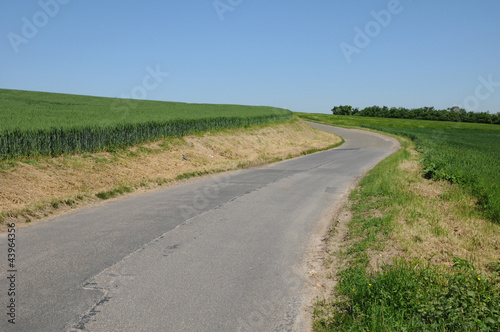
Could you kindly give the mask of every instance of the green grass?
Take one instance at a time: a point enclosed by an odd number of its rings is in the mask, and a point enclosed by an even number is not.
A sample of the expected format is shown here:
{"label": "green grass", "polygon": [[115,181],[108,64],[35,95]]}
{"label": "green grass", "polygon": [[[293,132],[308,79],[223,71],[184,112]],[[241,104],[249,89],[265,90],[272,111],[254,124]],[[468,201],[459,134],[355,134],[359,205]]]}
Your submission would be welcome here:
{"label": "green grass", "polygon": [[[352,267],[341,272],[341,280],[336,292],[345,299],[336,303],[336,310],[329,320],[323,319],[315,321],[315,331],[488,331],[498,331],[500,324],[500,289],[495,279],[478,273],[468,261],[457,258],[452,271],[446,271],[417,260],[410,262],[403,260],[397,260],[391,265],[384,266],[381,271],[369,272],[362,266]],[[328,310],[328,305],[324,302],[317,307],[317,311]]]}
{"label": "green grass", "polygon": [[323,114],[315,114],[299,113],[298,115],[304,119],[338,126],[367,128],[408,137],[413,140],[422,156],[422,162],[424,166],[424,175],[429,178],[447,180],[453,183],[457,183],[477,197],[477,202],[486,212],[489,218],[496,223],[500,223],[500,127],[496,125],[418,120],[374,118],[351,116],[339,116]]}
{"label": "green grass", "polygon": [[[488,182],[498,183],[498,148],[500,131],[489,125],[325,115],[299,114],[304,118],[323,123],[346,127],[363,127],[409,137],[412,141],[401,141],[403,148],[382,161],[364,177],[350,195],[350,209],[352,214],[347,233],[343,235],[344,245],[330,257],[338,281],[334,296],[320,301],[314,307],[313,331],[500,331],[500,260],[490,253],[498,252],[498,226],[485,220],[483,228],[470,228],[480,219],[495,219],[493,206],[482,204],[477,188],[495,190]],[[396,248],[400,257],[375,269],[374,265],[381,253],[389,253]],[[469,204],[468,194],[475,194],[483,208]],[[423,164],[412,173],[400,165],[418,165],[419,158]],[[444,179],[455,184],[438,183],[426,180],[425,176],[437,179]],[[468,244],[475,238],[480,239],[478,244],[467,250]],[[439,253],[439,264],[430,262]],[[467,257],[456,257],[455,252],[466,253]],[[488,195],[490,205],[495,191]],[[419,156],[411,152],[418,147]],[[451,253],[441,253],[444,248]],[[494,174],[485,168],[493,168]],[[437,191],[434,197],[427,195]],[[428,193],[425,188],[432,185]],[[473,180],[478,187],[472,187]]]}
{"label": "green grass", "polygon": [[361,127],[370,128],[374,127],[395,128],[410,128],[433,129],[463,129],[495,131],[500,132],[500,127],[493,125],[476,123],[450,122],[423,120],[404,119],[384,118],[376,118],[353,116],[344,116],[327,114],[305,113],[293,113],[304,119],[316,122],[324,122],[335,123],[336,126],[345,127]]}
{"label": "green grass", "polygon": [[291,111],[271,107],[232,105],[196,104],[95,97],[0,89],[0,159],[16,156],[47,155],[58,155],[64,153],[107,150],[165,137],[172,137],[211,130],[240,127],[269,122],[290,119],[292,115]]}
{"label": "green grass", "polygon": [[[482,274],[475,269],[472,263],[462,258],[454,258],[454,267],[448,268],[432,264],[428,261],[412,258],[407,256],[384,265],[379,269],[372,269],[370,264],[379,253],[386,251],[388,241],[394,240],[399,229],[396,220],[402,211],[419,208],[419,195],[407,189],[416,180],[397,166],[416,158],[407,150],[411,143],[403,142],[403,148],[381,162],[364,177],[350,195],[352,218],[348,225],[348,231],[345,236],[346,244],[340,251],[335,254],[341,267],[336,271],[338,281],[334,297],[320,301],[315,305],[313,327],[314,331],[497,331],[500,325],[500,288],[498,276],[500,262],[491,262],[490,275]],[[424,206],[425,212],[431,213],[429,206],[438,205],[431,201]],[[465,219],[474,217],[477,212],[471,209]],[[448,200],[439,195],[437,200]]]}
{"label": "green grass", "polygon": [[96,194],[96,198],[97,197],[103,200],[109,199],[115,197],[119,195],[123,195],[126,193],[130,193],[134,190],[130,187],[122,185],[121,185],[116,188],[112,190],[100,192]]}

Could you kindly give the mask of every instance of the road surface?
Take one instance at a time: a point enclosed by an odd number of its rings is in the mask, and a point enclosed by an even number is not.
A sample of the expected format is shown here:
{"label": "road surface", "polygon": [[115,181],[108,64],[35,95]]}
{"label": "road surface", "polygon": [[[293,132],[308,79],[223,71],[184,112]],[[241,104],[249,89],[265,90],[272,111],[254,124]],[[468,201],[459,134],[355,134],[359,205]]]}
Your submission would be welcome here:
{"label": "road surface", "polygon": [[[258,168],[236,171],[203,178],[144,194],[107,202],[99,206],[87,208],[16,230],[16,251],[15,272],[8,272],[7,249],[7,233],[0,234],[1,269],[0,273],[1,331],[239,331],[297,331],[305,329],[299,315],[306,298],[302,294],[308,279],[302,263],[307,243],[322,214],[347,193],[347,188],[368,169],[398,148],[395,140],[362,131],[312,125],[343,136],[346,142],[339,148]],[[9,323],[10,301],[12,297],[15,301],[15,324]],[[8,291],[14,285],[15,295],[8,296]]]}

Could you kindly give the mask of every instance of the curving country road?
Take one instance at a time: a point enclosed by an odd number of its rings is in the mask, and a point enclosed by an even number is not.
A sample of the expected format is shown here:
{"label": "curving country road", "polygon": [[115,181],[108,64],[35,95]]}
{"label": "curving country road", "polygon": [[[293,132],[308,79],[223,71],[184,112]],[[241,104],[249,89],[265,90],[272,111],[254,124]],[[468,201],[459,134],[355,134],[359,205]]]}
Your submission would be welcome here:
{"label": "curving country road", "polygon": [[310,124],[317,128],[338,134],[346,140],[339,148],[253,169],[236,171],[200,179],[144,194],[111,201],[96,207],[88,208],[17,230],[16,315],[15,325],[7,323],[8,288],[7,255],[7,235],[0,234],[1,269],[0,274],[0,331],[222,331],[297,331],[305,329],[298,317],[306,298],[302,296],[307,279],[302,262],[308,242],[323,213],[348,192],[347,188],[368,169],[398,148],[398,143],[388,137],[357,130],[350,130],[315,124]]}

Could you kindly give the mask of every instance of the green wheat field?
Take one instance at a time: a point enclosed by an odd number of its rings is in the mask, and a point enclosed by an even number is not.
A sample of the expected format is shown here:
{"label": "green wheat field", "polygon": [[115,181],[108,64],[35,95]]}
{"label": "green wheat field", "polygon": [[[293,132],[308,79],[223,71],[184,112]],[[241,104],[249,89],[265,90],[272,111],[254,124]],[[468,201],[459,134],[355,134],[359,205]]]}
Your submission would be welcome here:
{"label": "green wheat field", "polygon": [[88,152],[98,151],[136,144],[164,137],[181,136],[192,133],[245,126],[289,119],[294,115],[288,110],[270,107],[233,105],[200,104],[109,98],[0,89],[0,159],[19,156],[58,155],[65,153]]}

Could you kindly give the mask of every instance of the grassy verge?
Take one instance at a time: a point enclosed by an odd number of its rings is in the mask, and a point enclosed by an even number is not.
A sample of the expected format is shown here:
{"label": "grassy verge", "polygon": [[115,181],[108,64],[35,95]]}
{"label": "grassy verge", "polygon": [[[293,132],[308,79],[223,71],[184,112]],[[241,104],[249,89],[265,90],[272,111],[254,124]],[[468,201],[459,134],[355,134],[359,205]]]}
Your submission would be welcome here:
{"label": "grassy verge", "polygon": [[166,138],[153,142],[120,149],[112,152],[87,153],[54,157],[41,156],[34,158],[21,157],[9,160],[0,171],[0,231],[5,230],[8,222],[15,222],[19,227],[48,216],[134,192],[142,192],[194,177],[265,164],[335,147],[343,143],[340,137],[313,129],[297,118],[278,123],[254,125],[248,128],[224,129],[177,138]]}
{"label": "grassy verge", "polygon": [[[315,331],[482,331],[498,331],[499,322],[499,292],[494,280],[476,272],[469,262],[458,259],[454,271],[444,271],[418,261],[411,262],[400,260],[378,272],[368,272],[362,267],[345,269],[342,273],[342,280],[337,291],[345,300],[335,303],[335,311],[329,319],[320,319],[315,322]],[[326,306],[323,302],[321,308]]]}
{"label": "grassy verge", "polygon": [[[320,300],[314,307],[314,331],[500,331],[500,239],[500,226],[492,222],[470,191],[456,183],[443,180],[434,181],[423,177],[425,167],[420,161],[422,155],[413,141],[401,139],[402,149],[381,162],[365,176],[350,196],[349,209],[353,215],[344,234],[336,234],[338,227],[332,231],[330,239],[343,239],[342,248],[333,252],[325,260],[332,262],[327,272],[336,282],[333,296]],[[336,247],[331,243],[326,246]]]}

